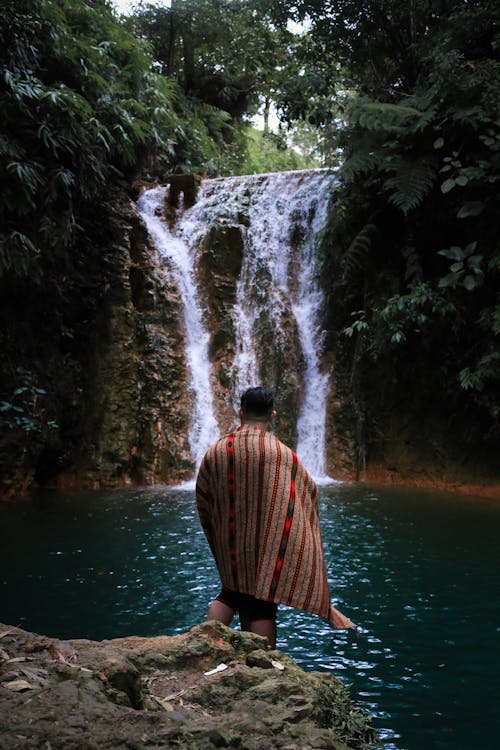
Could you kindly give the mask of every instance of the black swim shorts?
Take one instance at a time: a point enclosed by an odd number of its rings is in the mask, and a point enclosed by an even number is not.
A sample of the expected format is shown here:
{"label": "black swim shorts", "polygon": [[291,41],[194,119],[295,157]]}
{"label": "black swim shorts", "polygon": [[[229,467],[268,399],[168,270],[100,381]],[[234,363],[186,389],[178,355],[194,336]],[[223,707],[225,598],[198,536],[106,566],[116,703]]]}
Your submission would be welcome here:
{"label": "black swim shorts", "polygon": [[254,596],[233,591],[223,587],[216,599],[231,607],[234,611],[239,613],[240,617],[247,621],[252,622],[258,620],[276,620],[277,610],[277,605],[276,603],[255,598]]}

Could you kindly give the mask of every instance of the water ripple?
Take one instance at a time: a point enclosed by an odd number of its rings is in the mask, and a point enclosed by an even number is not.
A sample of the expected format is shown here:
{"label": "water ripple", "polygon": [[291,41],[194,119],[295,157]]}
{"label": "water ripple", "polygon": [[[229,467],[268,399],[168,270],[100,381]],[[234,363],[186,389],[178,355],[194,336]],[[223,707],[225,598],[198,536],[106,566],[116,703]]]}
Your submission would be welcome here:
{"label": "water ripple", "polygon": [[[500,508],[479,500],[473,502],[450,496],[334,485],[321,489],[320,510],[326,560],[334,603],[359,624],[359,635],[334,630],[315,616],[280,606],[278,647],[296,659],[304,668],[322,670],[343,678],[358,704],[373,715],[386,750],[422,750],[423,746],[447,750],[467,750],[487,744],[495,734],[499,619],[498,542]],[[57,637],[109,638],[134,633],[140,635],[177,634],[203,620],[209,602],[219,589],[218,575],[196,516],[193,493],[156,488],[87,495],[40,497],[22,508],[0,507],[0,520],[4,538],[0,548],[2,620]]]}

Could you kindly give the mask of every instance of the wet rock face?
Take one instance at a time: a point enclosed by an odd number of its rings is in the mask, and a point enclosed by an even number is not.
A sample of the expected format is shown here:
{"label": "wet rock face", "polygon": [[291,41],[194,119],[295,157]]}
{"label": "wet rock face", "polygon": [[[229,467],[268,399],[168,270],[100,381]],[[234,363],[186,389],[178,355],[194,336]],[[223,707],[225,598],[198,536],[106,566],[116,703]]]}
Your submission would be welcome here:
{"label": "wet rock face", "polygon": [[167,197],[167,211],[169,206],[178,208],[181,196],[183,197],[183,204],[185,208],[192,206],[196,201],[197,194],[201,181],[201,176],[190,173],[185,174],[178,174],[172,175],[167,178],[170,188]]}
{"label": "wet rock face", "polygon": [[231,403],[226,396],[231,386],[230,373],[235,354],[235,331],[232,313],[236,300],[237,284],[241,271],[244,249],[244,244],[240,226],[226,223],[213,224],[199,245],[198,252],[198,284],[203,293],[204,302],[206,306],[206,323],[210,338],[209,345],[209,357],[213,367],[212,389],[214,396],[214,405],[223,431],[230,428],[235,419]]}
{"label": "wet rock face", "polygon": [[354,709],[344,685],[330,674],[302,671],[290,658],[268,648],[267,640],[254,635],[231,630],[218,623],[204,623],[185,634],[173,637],[142,638],[134,637],[98,642],[80,640],[60,641],[0,625],[0,732],[3,750],[48,748],[65,750],[69,748],[178,748],[206,750],[223,747],[257,750],[276,748],[299,750],[327,749],[336,750],[369,750],[373,736],[369,718]]}
{"label": "wet rock face", "polygon": [[[234,309],[237,301],[237,287],[242,271],[245,249],[243,233],[245,224],[245,203],[233,218],[240,223],[232,224],[225,215],[222,220],[211,225],[198,248],[198,281],[206,308],[206,323],[210,337],[209,354],[213,370],[212,384],[216,410],[222,430],[229,429],[235,422],[234,408],[227,395],[236,387],[232,381],[234,361],[236,352]],[[261,311],[255,322],[253,332],[254,346],[260,366],[260,384],[280,384],[276,392],[277,421],[276,430],[280,438],[292,446],[296,443],[296,418],[299,411],[304,366],[298,332],[289,301],[284,299],[279,311],[279,321],[276,317],[275,300],[271,297],[269,271],[262,267],[249,294],[249,303],[257,306]]]}
{"label": "wet rock face", "polygon": [[74,468],[56,479],[57,486],[111,486],[130,483],[149,483],[182,479],[192,475],[193,465],[187,441],[190,414],[187,390],[187,379],[182,322],[181,301],[169,269],[154,249],[142,224],[133,211],[123,218],[123,235],[116,253],[115,272],[95,327],[93,352],[87,364],[87,382],[82,395],[82,434],[74,460]]}
{"label": "wet rock face", "polygon": [[301,397],[304,391],[304,375],[305,365],[302,353],[297,325],[288,303],[284,303],[278,313],[278,317],[269,315],[273,305],[269,302],[263,309],[256,321],[256,348],[261,365],[260,370],[262,383],[277,384],[275,391],[275,409],[277,413],[275,425],[275,432],[282,441],[293,447],[297,441],[297,418],[300,411]]}
{"label": "wet rock face", "polygon": [[[297,323],[292,307],[292,299],[296,296],[300,245],[304,240],[300,212],[286,229],[285,245],[290,245],[291,261],[285,286],[279,291],[272,267],[278,261],[266,257],[267,246],[266,231],[260,226],[257,238],[249,239],[256,210],[252,203],[252,191],[261,189],[267,178],[262,177],[251,185],[235,184],[234,190],[218,181],[206,186],[202,209],[207,229],[197,247],[198,283],[206,314],[205,320],[210,339],[210,357],[213,373],[212,382],[216,411],[222,431],[234,425],[234,399],[238,400],[241,389],[237,381],[248,374],[237,370],[236,359],[248,345],[253,349],[258,371],[253,385],[260,384],[275,389],[277,417],[275,428],[277,435],[293,447],[297,440],[297,420],[303,395],[305,366]],[[281,218],[273,215],[274,205],[263,205],[258,209],[259,219],[263,226],[273,225]],[[241,329],[241,314],[249,318],[248,330]]]}

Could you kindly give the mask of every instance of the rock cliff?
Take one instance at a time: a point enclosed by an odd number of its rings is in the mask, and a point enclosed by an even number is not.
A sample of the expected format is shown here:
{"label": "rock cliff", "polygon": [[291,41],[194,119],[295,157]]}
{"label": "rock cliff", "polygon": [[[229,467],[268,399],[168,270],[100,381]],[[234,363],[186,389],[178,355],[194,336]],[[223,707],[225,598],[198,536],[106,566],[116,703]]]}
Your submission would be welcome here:
{"label": "rock cliff", "polygon": [[267,640],[255,635],[232,630],[214,622],[203,624],[182,635],[150,638],[132,637],[100,642],[84,640],[59,641],[0,624],[0,733],[2,750],[35,749],[74,750],[175,747],[181,750],[212,750],[223,747],[257,750],[276,748],[283,750],[367,750],[372,747],[373,735],[369,718],[354,708],[344,684],[329,674],[303,671],[288,657],[268,648]]}
{"label": "rock cliff", "polygon": [[[13,286],[5,306],[2,344],[5,364],[0,395],[0,497],[20,494],[36,485],[64,488],[105,488],[129,484],[175,483],[192,477],[195,467],[189,443],[193,396],[189,384],[183,304],[170,261],[156,249],[123,185],[92,217],[93,235],[82,238],[70,262],[46,271],[65,303],[64,309],[51,308],[51,286],[40,287],[36,301]],[[315,216],[304,196],[310,192],[305,174],[295,179],[304,210],[298,211],[287,175],[277,175],[280,189],[270,190],[267,175],[229,180],[211,180],[202,184],[201,197],[189,214],[169,204],[161,209],[168,225],[182,236],[183,215],[200,226],[193,240],[193,262],[208,339],[209,379],[220,432],[235,426],[235,399],[248,372],[239,373],[234,363],[253,361],[241,356],[249,340],[256,363],[254,378],[276,389],[276,435],[296,448],[299,416],[305,397],[306,363],[291,299],[301,303],[298,287],[301,248]],[[469,456],[465,445],[458,448],[449,437],[448,421],[429,384],[413,405],[406,399],[412,383],[399,378],[391,362],[363,371],[360,347],[342,334],[346,286],[341,276],[320,274],[319,281],[326,298],[321,313],[320,369],[330,375],[325,411],[325,472],[337,479],[416,484],[500,496],[495,456]],[[147,184],[129,186],[130,196],[136,199]],[[194,200],[198,183],[191,175],[189,204]]]}
{"label": "rock cliff", "polygon": [[80,479],[88,477],[90,484],[152,483],[191,475],[193,470],[187,438],[190,413],[188,399],[180,298],[168,268],[153,247],[144,227],[134,212],[130,211],[123,216],[121,242],[115,254],[115,272],[95,327],[87,380],[88,398],[83,398],[84,408],[82,423],[83,438],[79,443],[75,464]]}

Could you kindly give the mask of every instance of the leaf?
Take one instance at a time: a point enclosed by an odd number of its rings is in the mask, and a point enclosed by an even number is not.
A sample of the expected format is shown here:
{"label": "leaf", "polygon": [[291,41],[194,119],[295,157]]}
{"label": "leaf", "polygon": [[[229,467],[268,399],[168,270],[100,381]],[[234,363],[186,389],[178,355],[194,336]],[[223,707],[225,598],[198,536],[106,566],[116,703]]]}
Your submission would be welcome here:
{"label": "leaf", "polygon": [[466,289],[470,291],[478,286],[478,281],[471,275],[466,275],[463,281],[463,285]]}
{"label": "leaf", "polygon": [[34,689],[34,686],[30,684],[24,679],[17,679],[12,681],[3,683],[3,687],[15,692],[25,692],[23,691]]}
{"label": "leaf", "polygon": [[466,175],[460,175],[454,179],[457,185],[463,186],[467,185],[469,181]]}
{"label": "leaf", "polygon": [[444,144],[444,139],[441,137],[440,137],[436,139],[433,144],[434,149],[436,149],[437,150],[442,148]]}
{"label": "leaf", "polygon": [[458,261],[463,260],[466,254],[461,247],[457,246],[452,246],[452,247],[438,251],[438,254],[446,257],[450,259]]}
{"label": "leaf", "polygon": [[468,258],[468,265],[474,269],[475,270],[479,270],[479,266],[481,265],[483,259],[483,255],[473,255]]}
{"label": "leaf", "polygon": [[467,390],[474,388],[478,386],[477,379],[471,371],[469,367],[464,369],[459,372],[459,378],[462,389]]}
{"label": "leaf", "polygon": [[392,335],[390,339],[391,343],[400,343],[405,340],[407,339],[405,335],[402,331],[398,331],[393,334]]}
{"label": "leaf", "polygon": [[401,104],[374,101],[365,96],[360,96],[351,104],[350,116],[353,122],[357,122],[364,128],[371,130],[384,130],[387,132],[398,132],[405,126],[410,126],[422,117],[422,112],[414,107]]}
{"label": "leaf", "polygon": [[455,179],[453,178],[448,178],[448,179],[444,181],[441,185],[441,191],[444,195],[445,194],[451,191],[455,186]]}
{"label": "leaf", "polygon": [[454,273],[450,273],[443,277],[439,281],[438,286],[442,288],[452,286],[456,286],[458,281],[459,275]]}
{"label": "leaf", "polygon": [[457,218],[461,219],[463,218],[472,217],[480,215],[483,211],[485,207],[484,202],[479,200],[477,201],[470,201],[465,203],[460,209],[457,214]]}
{"label": "leaf", "polygon": [[347,273],[351,273],[362,268],[372,245],[372,237],[377,230],[376,225],[368,223],[358,233],[351,242],[344,255],[343,260]]}
{"label": "leaf", "polygon": [[459,271],[463,270],[463,261],[459,261],[454,263],[450,266],[450,270],[455,273],[459,272]]}
{"label": "leaf", "polygon": [[420,205],[425,197],[429,192],[433,185],[435,180],[435,170],[429,165],[417,160],[399,159],[395,165],[395,174],[387,179],[384,184],[387,189],[395,189],[389,197],[390,202],[402,210],[404,214]]}

